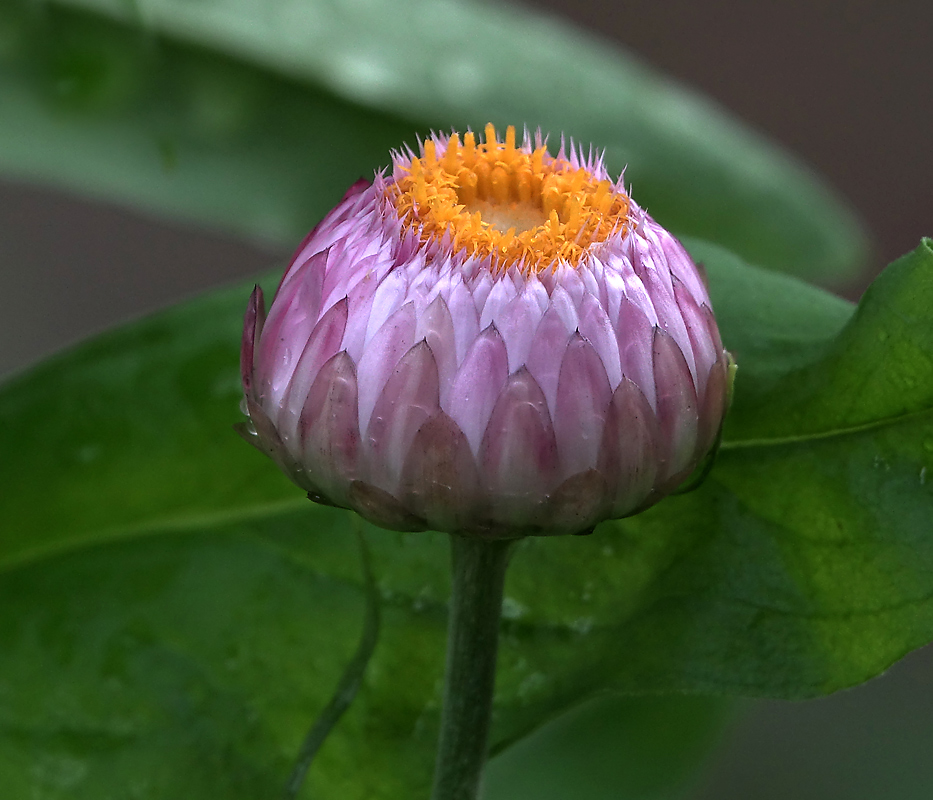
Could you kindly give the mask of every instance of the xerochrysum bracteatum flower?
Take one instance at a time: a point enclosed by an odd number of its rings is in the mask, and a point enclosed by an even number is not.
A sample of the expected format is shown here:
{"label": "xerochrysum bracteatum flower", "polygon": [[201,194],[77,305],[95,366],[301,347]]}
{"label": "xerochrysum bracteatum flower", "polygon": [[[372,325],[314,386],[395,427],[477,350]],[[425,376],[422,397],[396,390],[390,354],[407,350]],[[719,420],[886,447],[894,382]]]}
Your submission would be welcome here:
{"label": "xerochrysum bracteatum flower", "polygon": [[539,135],[517,146],[511,126],[501,143],[490,124],[481,143],[474,134],[432,135],[419,150],[394,153],[391,171],[356,183],[302,244],[282,280],[267,317],[258,287],[247,310],[242,359],[249,436],[314,500],[354,509],[380,526],[402,530],[431,529],[493,537],[586,532],[602,520],[639,512],[677,487],[714,446],[726,406],[730,371],[700,272],[682,246],[610,179],[601,158],[571,145],[552,157]]}

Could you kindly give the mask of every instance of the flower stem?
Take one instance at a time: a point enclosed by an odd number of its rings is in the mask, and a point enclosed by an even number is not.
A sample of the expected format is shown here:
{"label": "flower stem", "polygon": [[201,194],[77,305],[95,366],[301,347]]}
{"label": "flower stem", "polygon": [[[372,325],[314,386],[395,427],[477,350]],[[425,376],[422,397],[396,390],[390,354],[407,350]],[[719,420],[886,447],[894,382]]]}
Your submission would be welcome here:
{"label": "flower stem", "polygon": [[499,627],[505,575],[513,540],[491,540],[451,535],[452,583],[442,719],[432,796],[432,800],[476,800],[486,759],[495,677]]}

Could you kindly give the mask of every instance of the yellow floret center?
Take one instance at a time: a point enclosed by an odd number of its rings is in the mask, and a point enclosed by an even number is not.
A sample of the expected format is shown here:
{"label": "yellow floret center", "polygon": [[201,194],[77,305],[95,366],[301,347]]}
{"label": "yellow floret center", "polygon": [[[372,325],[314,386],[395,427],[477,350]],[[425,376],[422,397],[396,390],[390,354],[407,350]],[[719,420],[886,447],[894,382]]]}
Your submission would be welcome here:
{"label": "yellow floret center", "polygon": [[504,143],[499,141],[493,124],[485,128],[485,142],[478,143],[472,131],[465,134],[461,145],[459,134],[453,134],[441,154],[432,138],[424,140],[422,157],[414,157],[402,177],[388,186],[388,194],[405,226],[417,231],[424,242],[449,235],[454,249],[491,258],[500,270],[515,265],[530,271],[539,271],[562,261],[576,266],[592,244],[602,241],[628,224],[629,198],[608,180],[598,180],[584,168],[576,168],[564,159],[551,157],[543,145],[529,153],[516,147],[514,126],[508,126]]}

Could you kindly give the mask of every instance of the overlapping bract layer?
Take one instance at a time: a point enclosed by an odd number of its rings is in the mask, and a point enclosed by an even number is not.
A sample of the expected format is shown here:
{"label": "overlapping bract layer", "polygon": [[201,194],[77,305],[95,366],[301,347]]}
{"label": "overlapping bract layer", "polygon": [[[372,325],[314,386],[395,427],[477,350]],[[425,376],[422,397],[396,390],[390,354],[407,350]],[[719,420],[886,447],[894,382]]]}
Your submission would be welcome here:
{"label": "overlapping bract layer", "polygon": [[[727,403],[728,364],[699,271],[677,241],[626,197],[627,223],[617,234],[590,245],[575,267],[561,261],[531,270],[453,247],[449,236],[425,238],[401,219],[390,189],[405,160],[398,156],[395,174],[356,184],[299,248],[266,318],[258,288],[247,313],[242,356],[244,390],[254,440],[314,499],[352,508],[380,526],[402,530],[433,529],[488,536],[580,533],[604,519],[625,516],[647,507],[677,486],[713,447]],[[566,163],[607,179],[600,162],[572,153]]]}

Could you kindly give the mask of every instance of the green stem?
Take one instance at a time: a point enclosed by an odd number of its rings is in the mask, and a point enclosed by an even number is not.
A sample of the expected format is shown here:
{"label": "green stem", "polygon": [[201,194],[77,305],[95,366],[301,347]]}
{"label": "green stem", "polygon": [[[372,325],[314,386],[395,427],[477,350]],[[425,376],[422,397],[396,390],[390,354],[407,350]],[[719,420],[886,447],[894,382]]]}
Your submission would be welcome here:
{"label": "green stem", "polygon": [[494,689],[499,627],[505,574],[512,542],[451,535],[452,579],[446,668],[441,728],[435,772],[432,800],[476,800],[485,763]]}

